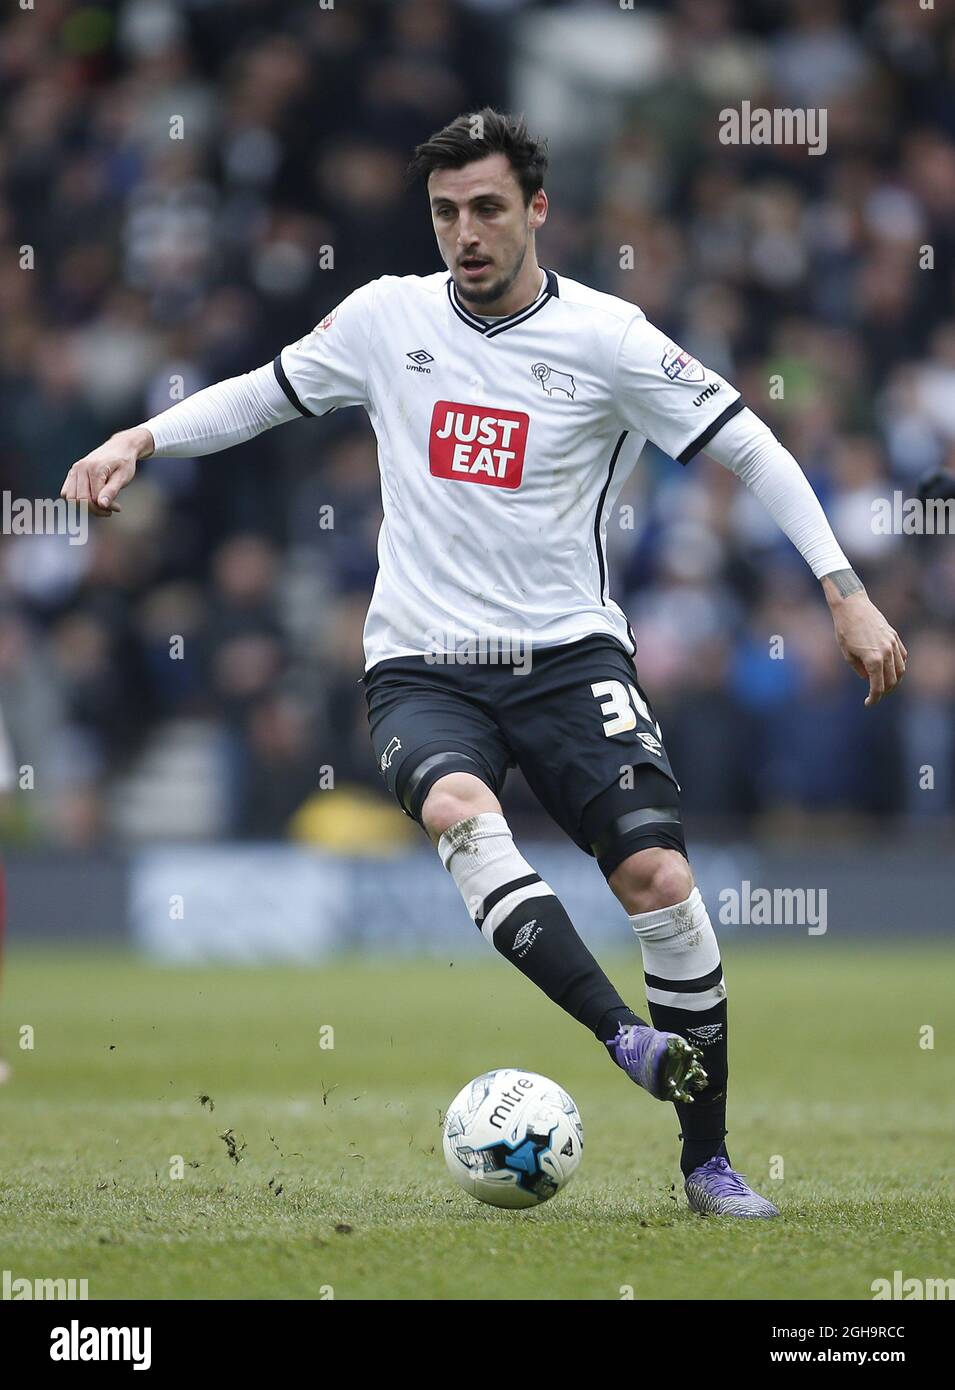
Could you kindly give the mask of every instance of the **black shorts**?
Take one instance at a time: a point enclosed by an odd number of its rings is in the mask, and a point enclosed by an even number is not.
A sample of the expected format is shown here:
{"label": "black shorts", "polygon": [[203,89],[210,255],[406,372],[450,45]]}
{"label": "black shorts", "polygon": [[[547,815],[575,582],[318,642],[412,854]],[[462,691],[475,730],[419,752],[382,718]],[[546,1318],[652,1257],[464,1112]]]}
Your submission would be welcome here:
{"label": "black shorts", "polygon": [[[389,658],[378,663],[363,676],[374,755],[387,787],[404,811],[420,823],[421,805],[434,782],[451,771],[471,771],[500,796],[508,770],[517,765],[545,810],[579,847],[592,855],[601,825],[594,823],[593,802],[613,818],[637,812],[649,803],[641,787],[663,788],[663,796],[654,790],[651,804],[678,807],[678,786],[650,706],[639,684],[632,658],[615,639],[597,634],[570,644],[534,649],[530,669],[523,675],[513,665],[454,664],[423,656]],[[645,768],[657,771],[640,778]]]}

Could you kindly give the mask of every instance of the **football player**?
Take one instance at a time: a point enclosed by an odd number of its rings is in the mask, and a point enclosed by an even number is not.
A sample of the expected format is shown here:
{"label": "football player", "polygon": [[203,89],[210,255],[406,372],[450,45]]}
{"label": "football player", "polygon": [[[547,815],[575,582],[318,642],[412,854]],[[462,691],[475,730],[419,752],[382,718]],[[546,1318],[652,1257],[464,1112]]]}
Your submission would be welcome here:
{"label": "football player", "polygon": [[[677,784],[651,704],[637,677],[630,623],[609,592],[605,531],[619,494],[647,438],[685,466],[704,452],[735,474],[761,500],[819,579],[842,654],[868,683],[868,707],[896,688],[905,670],[906,649],[850,567],[800,466],[728,382],[650,324],[639,307],[539,265],[536,240],[548,214],[545,147],[519,119],[487,109],[457,119],[416,149],[412,169],[424,181],[443,270],[425,277],[388,275],[364,285],[265,366],[207,388],[133,429],[120,433],[71,467],[62,493],[108,516],[143,457],[203,455],[246,440],[282,422],[361,404],[377,435],[384,519],[379,538],[379,570],[364,629],[364,685],[375,757],[385,783],[403,811],[424,827],[486,941],[597,1037],[614,1063],[655,1098],[675,1104],[681,1127],[683,1176],[690,1205],[697,1212],[754,1219],[778,1214],[731,1165],[726,1140],[727,998],[717,939],[687,858]],[[516,765],[557,825],[598,864],[628,917],[641,949],[650,1022],[632,1009],[588,950],[556,895],[516,846],[499,798],[508,769]]]}

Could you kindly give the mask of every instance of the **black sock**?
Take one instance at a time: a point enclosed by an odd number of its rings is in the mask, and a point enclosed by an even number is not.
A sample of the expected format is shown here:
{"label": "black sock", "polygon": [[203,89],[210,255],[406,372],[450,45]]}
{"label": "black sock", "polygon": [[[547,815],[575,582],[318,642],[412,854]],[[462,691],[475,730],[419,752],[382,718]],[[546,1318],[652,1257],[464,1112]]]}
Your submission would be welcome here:
{"label": "black sock", "polygon": [[724,1144],[728,1071],[727,1024],[727,1001],[723,999],[707,1011],[695,1012],[651,1003],[649,1007],[654,1027],[679,1034],[701,1050],[709,1085],[689,1104],[675,1103],[683,1144],[681,1167],[684,1176],[714,1156],[729,1157]]}
{"label": "black sock", "polygon": [[577,933],[568,915],[555,895],[529,898],[517,906],[493,932],[493,943],[496,949],[556,1003],[599,1037],[598,1028],[616,1011],[625,1022],[641,1021],[632,1014]]}
{"label": "black sock", "polygon": [[621,1026],[629,1027],[636,1026],[648,1026],[645,1020],[636,1015],[628,1006],[610,1009],[603,1015],[594,1031],[599,1040],[606,1045],[615,1039]]}

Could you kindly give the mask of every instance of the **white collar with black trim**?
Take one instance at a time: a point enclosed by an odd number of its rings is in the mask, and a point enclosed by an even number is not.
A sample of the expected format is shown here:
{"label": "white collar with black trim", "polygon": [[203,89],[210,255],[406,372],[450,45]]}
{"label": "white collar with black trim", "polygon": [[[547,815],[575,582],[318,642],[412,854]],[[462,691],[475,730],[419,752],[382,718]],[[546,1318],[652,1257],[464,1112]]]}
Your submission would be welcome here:
{"label": "white collar with black trim", "polygon": [[544,277],[540,292],[533,302],[522,309],[502,318],[482,318],[470,312],[459,299],[453,279],[450,274],[446,283],[449,300],[452,308],[459,318],[469,326],[489,339],[524,322],[542,309],[552,297],[559,297],[559,286],[556,274],[544,268]]}

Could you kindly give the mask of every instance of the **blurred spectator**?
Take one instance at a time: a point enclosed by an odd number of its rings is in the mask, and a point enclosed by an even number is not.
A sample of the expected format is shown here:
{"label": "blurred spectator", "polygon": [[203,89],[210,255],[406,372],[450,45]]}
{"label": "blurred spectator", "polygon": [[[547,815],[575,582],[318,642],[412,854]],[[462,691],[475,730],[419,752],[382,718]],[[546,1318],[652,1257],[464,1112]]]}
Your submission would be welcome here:
{"label": "blurred spectator", "polygon": [[[690,815],[720,831],[738,819],[846,812],[933,819],[955,815],[955,560],[951,536],[883,535],[872,524],[872,504],[955,462],[955,31],[950,6],[796,0],[783,7],[691,0],[610,16],[606,5],[550,0],[351,0],[346,4],[131,0],[100,9],[54,0],[0,25],[0,411],[0,486],[23,498],[56,497],[68,465],[112,431],[145,418],[204,385],[262,364],[359,284],[382,274],[430,273],[440,267],[424,198],[402,174],[412,145],[459,112],[489,102],[526,109],[509,67],[537,74],[554,112],[551,217],[539,240],[543,264],[641,304],[651,320],[736,383],[801,462],[873,596],[909,642],[910,674],[892,703],[862,714],[863,687],[841,662],[818,586],[759,505],[726,471],[701,459],[684,471],[650,445],[608,525],[613,591],[637,628],[639,676],[656,707]],[[175,746],[198,778],[214,767],[224,808],[206,822],[248,837],[297,834],[326,843],[336,826],[320,780],[330,766],[352,836],[379,790],[360,687],[362,618],[374,579],[381,505],[373,434],[357,410],[285,427],[217,458],[147,461],[118,518],[93,523],[89,545],[70,547],[60,537],[0,536],[0,704],[18,762],[35,767],[35,794],[3,809],[8,832],[80,845],[124,833],[122,790]],[[827,108],[829,149],[818,159],[793,146],[721,145],[718,113],[746,97],[755,105]],[[584,40],[598,20],[651,44],[654,59],[635,76]],[[545,39],[556,21],[583,40],[554,54]],[[534,805],[517,781],[520,814]]]}

